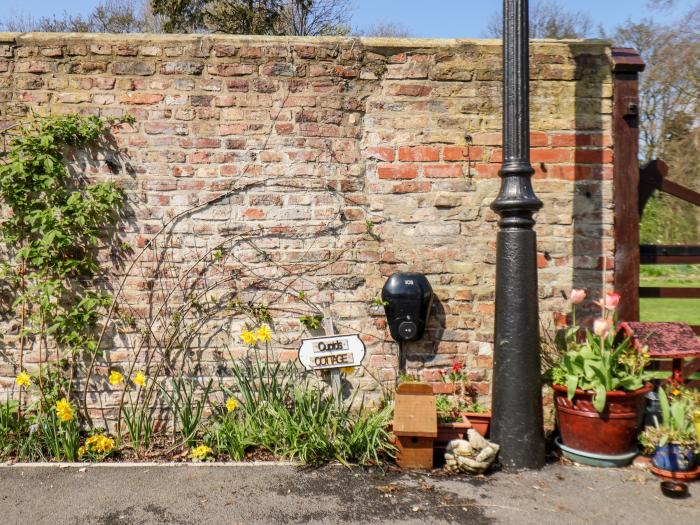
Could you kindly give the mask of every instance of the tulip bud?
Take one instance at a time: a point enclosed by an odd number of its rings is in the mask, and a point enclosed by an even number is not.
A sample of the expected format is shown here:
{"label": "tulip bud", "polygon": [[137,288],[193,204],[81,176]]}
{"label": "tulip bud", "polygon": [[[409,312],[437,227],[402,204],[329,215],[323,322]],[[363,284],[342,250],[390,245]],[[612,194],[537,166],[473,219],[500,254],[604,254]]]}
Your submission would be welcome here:
{"label": "tulip bud", "polygon": [[571,290],[570,296],[570,300],[573,305],[580,304],[586,298],[586,294],[585,290],[581,289],[575,289],[575,288]]}
{"label": "tulip bud", "polygon": [[615,310],[620,302],[621,296],[616,292],[607,292],[604,301],[604,307],[608,310]]}
{"label": "tulip bud", "polygon": [[612,325],[612,321],[609,319],[599,318],[594,321],[593,326],[593,330],[595,334],[603,338],[607,337],[609,331]]}

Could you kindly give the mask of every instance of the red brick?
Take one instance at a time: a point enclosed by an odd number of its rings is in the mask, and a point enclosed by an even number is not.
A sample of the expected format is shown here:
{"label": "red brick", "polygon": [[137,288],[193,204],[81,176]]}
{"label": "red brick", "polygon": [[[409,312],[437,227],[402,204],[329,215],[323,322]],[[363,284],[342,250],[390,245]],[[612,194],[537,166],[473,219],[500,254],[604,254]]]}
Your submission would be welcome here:
{"label": "red brick", "polygon": [[264,219],[265,213],[263,209],[257,208],[247,208],[243,214],[246,219],[250,219],[257,220]]}
{"label": "red brick", "polygon": [[531,161],[534,162],[557,163],[571,162],[573,155],[573,150],[567,149],[535,149],[531,151]]}
{"label": "red brick", "polygon": [[579,149],[575,151],[574,159],[576,163],[598,164],[605,163],[612,163],[613,159],[613,152],[609,149],[585,149],[587,150]]}
{"label": "red brick", "polygon": [[129,104],[154,104],[159,102],[163,100],[164,95],[156,93],[128,92],[124,93],[120,96],[120,101]]}
{"label": "red brick", "polygon": [[395,185],[392,189],[392,192],[397,194],[406,193],[426,193],[430,191],[432,187],[431,182],[418,181],[407,181]]}
{"label": "red brick", "polygon": [[489,132],[491,133],[476,133],[471,136],[474,145],[498,146],[502,145],[502,133]]}
{"label": "red brick", "polygon": [[372,147],[366,149],[366,155],[368,158],[372,158],[383,161],[389,162],[393,162],[395,158],[395,152],[393,147]]}
{"label": "red brick", "polygon": [[589,145],[590,141],[590,137],[587,135],[578,135],[575,133],[570,133],[566,134],[556,134],[551,137],[551,146],[556,147],[573,147],[577,145],[584,146]]}
{"label": "red brick", "polygon": [[433,162],[439,160],[439,147],[435,146],[415,146],[413,147],[404,146],[399,147],[398,154],[399,161],[418,162]]}
{"label": "red brick", "polygon": [[210,65],[208,68],[210,74],[217,76],[223,76],[227,77],[248,75],[253,73],[253,65],[249,64],[218,64],[216,65]]}
{"label": "red brick", "polygon": [[379,179],[414,179],[417,177],[418,173],[417,167],[412,165],[400,165],[382,164],[378,166],[377,171]]}
{"label": "red brick", "polygon": [[287,135],[292,133],[294,129],[294,124],[290,123],[279,123],[274,126],[278,135]]}
{"label": "red brick", "polygon": [[547,146],[548,138],[547,133],[543,132],[530,132],[530,147],[542,147]]}
{"label": "red brick", "polygon": [[391,86],[389,89],[389,94],[395,96],[425,97],[430,95],[432,91],[432,87],[422,84],[397,84]]}
{"label": "red brick", "polygon": [[444,146],[443,151],[443,161],[456,161],[479,160],[483,157],[484,147],[464,146]]}
{"label": "red brick", "polygon": [[438,164],[434,165],[425,166],[424,171],[424,176],[431,178],[448,178],[461,177],[463,174],[461,165],[457,164]]}

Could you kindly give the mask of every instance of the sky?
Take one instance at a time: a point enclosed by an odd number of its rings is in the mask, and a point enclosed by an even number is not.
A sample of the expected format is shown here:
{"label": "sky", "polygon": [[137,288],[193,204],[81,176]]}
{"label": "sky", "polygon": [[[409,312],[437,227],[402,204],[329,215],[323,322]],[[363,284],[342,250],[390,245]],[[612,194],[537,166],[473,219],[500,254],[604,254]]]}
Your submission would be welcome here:
{"label": "sky", "polygon": [[[453,37],[476,38],[485,36],[485,29],[490,18],[501,4],[499,0],[351,0],[355,6],[352,26],[359,30],[381,22],[395,22],[408,29],[412,36],[441,38]],[[653,16],[658,19],[665,16],[645,8],[646,0],[560,0],[562,4],[574,10],[588,11],[596,27],[600,24],[608,31],[628,18],[638,19],[647,16]],[[33,17],[49,16],[67,11],[73,13],[87,13],[99,0],[30,0],[31,10],[23,8],[16,0],[0,0],[0,13],[25,13],[30,12]],[[679,0],[677,12],[682,12],[683,8],[693,4],[698,0]]]}

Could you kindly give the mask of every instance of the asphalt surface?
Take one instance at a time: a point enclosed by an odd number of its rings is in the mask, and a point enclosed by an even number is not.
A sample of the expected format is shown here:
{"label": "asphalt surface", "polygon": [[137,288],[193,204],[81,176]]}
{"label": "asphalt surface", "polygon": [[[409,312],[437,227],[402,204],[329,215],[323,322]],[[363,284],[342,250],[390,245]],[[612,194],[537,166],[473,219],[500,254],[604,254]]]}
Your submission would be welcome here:
{"label": "asphalt surface", "polygon": [[609,524],[666,523],[675,525],[700,524],[700,482],[691,487],[691,498],[671,501],[660,494],[657,478],[635,469],[598,469],[555,464],[539,472],[497,473],[484,478],[452,478],[439,474],[423,474],[330,467],[314,470],[282,465],[248,466],[203,466],[69,467],[65,468],[25,466],[0,467],[0,524],[64,524],[133,525],[165,524],[315,524],[376,523],[399,524],[505,523],[528,524]]}

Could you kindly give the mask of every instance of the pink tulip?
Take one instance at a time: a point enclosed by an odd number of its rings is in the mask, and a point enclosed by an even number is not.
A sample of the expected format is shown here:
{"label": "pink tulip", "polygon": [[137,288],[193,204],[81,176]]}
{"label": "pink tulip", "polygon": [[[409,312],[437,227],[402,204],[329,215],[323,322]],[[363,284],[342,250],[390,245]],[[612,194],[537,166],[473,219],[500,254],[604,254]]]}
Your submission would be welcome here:
{"label": "pink tulip", "polygon": [[604,299],[603,306],[608,310],[615,310],[620,302],[621,296],[616,292],[607,292]]}
{"label": "pink tulip", "polygon": [[581,289],[575,289],[575,288],[571,290],[570,296],[570,300],[573,305],[580,304],[586,298],[586,294],[585,290]]}
{"label": "pink tulip", "polygon": [[612,326],[612,320],[610,319],[599,318],[594,320],[593,326],[593,330],[595,334],[603,338],[607,337],[609,331]]}

